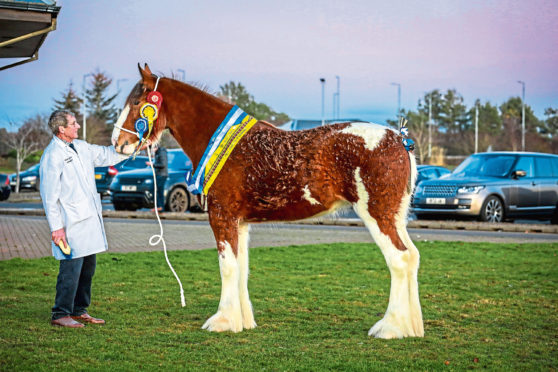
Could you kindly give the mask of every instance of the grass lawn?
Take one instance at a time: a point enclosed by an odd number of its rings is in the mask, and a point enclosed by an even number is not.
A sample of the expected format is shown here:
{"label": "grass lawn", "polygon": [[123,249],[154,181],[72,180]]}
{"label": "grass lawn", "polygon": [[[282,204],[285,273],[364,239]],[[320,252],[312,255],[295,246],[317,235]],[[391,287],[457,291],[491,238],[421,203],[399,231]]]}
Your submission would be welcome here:
{"label": "grass lawn", "polygon": [[83,329],[63,329],[49,325],[58,266],[53,258],[29,260],[0,261],[0,371],[143,370],[235,370],[310,371],[343,370],[428,371],[478,369],[498,370],[553,371],[558,367],[557,256],[558,244],[507,244],[426,242],[417,244],[422,256],[419,279],[426,337],[397,340],[374,339],[367,336],[368,329],[382,317],[387,305],[389,293],[389,272],[377,247],[366,244],[339,244],[251,249],[250,291],[258,328],[240,333],[211,333],[200,329],[205,320],[216,312],[220,293],[220,279],[216,252],[212,250],[171,252],[169,257],[185,288],[187,306],[181,309],[178,286],[161,253],[100,254],[93,289],[92,315],[105,318],[106,326],[87,326]]}

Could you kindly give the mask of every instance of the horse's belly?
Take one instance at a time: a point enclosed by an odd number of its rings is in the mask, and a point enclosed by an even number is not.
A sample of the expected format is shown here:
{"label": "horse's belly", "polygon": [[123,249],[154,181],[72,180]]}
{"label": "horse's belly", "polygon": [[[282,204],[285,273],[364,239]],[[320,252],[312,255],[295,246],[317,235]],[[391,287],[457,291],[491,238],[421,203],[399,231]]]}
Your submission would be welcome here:
{"label": "horse's belly", "polygon": [[304,202],[293,203],[280,207],[263,206],[257,207],[249,211],[244,218],[248,222],[286,221],[304,220],[308,218],[324,216],[339,210],[351,206],[348,202],[339,200],[326,206],[319,204],[312,205]]}

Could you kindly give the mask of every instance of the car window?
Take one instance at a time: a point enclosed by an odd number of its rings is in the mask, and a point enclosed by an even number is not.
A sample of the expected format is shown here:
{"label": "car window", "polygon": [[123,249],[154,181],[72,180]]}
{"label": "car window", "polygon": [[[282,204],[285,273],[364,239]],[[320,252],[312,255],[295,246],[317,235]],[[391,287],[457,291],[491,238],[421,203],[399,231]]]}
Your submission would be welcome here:
{"label": "car window", "polygon": [[439,168],[437,169],[439,176],[439,177],[452,173],[448,170],[443,168]]}
{"label": "car window", "polygon": [[168,154],[168,161],[169,169],[187,169],[191,167],[191,162],[187,156],[185,155],[183,151],[169,151]]}
{"label": "car window", "polygon": [[136,157],[136,159],[130,160],[130,162],[128,164],[129,167],[138,168],[142,168],[147,166],[148,158],[140,157]]}
{"label": "car window", "polygon": [[535,173],[536,177],[544,178],[548,178],[553,177],[553,172],[551,159],[548,157],[544,157],[538,156],[536,157],[535,158]]}
{"label": "car window", "polygon": [[428,169],[422,172],[421,172],[423,177],[421,178],[426,179],[431,179],[439,177],[435,169]]}
{"label": "car window", "polygon": [[5,183],[6,181],[6,179],[8,176],[4,174],[0,174],[0,185]]}
{"label": "car window", "polygon": [[552,157],[551,160],[552,160],[553,172],[553,177],[558,177],[558,157]]}
{"label": "car window", "polygon": [[31,172],[37,171],[39,170],[40,164],[39,162],[38,164],[36,164],[28,168],[27,171],[33,171]]}
{"label": "car window", "polygon": [[525,178],[530,178],[534,177],[534,164],[533,157],[529,156],[520,156],[519,160],[514,168],[514,170],[522,170],[526,172],[526,174]]}
{"label": "car window", "polygon": [[464,161],[454,170],[453,175],[455,177],[461,178],[466,177],[505,177],[509,173],[510,169],[514,162],[516,157],[511,155],[475,155],[469,157]]}

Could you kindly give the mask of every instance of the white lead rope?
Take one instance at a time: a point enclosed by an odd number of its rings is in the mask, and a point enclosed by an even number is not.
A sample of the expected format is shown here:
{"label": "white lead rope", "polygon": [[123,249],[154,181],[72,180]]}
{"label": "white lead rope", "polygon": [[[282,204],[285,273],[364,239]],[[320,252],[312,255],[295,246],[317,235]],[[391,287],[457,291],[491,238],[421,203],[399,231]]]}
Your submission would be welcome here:
{"label": "white lead rope", "polygon": [[164,250],[165,258],[169,267],[174,275],[179,284],[180,288],[181,302],[182,307],[185,307],[185,300],[183,288],[182,284],[178,276],[172,266],[168,258],[165,240],[164,241],[163,234],[163,229],[161,221],[159,216],[157,202],[157,190],[156,177],[152,160],[151,155],[150,146],[147,146],[147,151],[150,164],[153,176],[154,192],[154,203],[156,216],[160,227],[160,235],[155,234],[151,236],[148,243],[152,246],[158,245],[157,244],[162,241]]}

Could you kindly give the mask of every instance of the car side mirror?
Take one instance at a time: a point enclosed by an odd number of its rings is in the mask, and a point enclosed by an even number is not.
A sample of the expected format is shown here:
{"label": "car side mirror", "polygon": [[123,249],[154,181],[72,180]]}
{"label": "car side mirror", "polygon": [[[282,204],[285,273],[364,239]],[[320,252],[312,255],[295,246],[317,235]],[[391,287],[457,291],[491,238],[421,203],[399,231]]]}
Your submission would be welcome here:
{"label": "car side mirror", "polygon": [[512,178],[517,179],[520,177],[525,177],[526,175],[526,171],[522,170],[516,170],[512,172]]}

